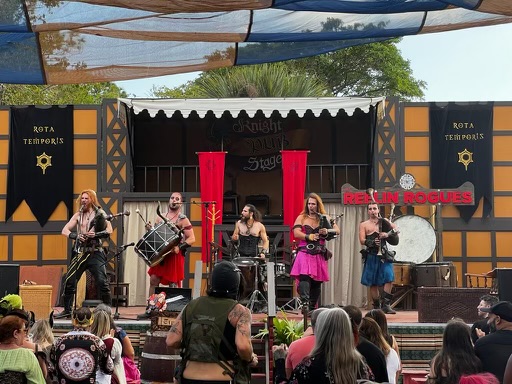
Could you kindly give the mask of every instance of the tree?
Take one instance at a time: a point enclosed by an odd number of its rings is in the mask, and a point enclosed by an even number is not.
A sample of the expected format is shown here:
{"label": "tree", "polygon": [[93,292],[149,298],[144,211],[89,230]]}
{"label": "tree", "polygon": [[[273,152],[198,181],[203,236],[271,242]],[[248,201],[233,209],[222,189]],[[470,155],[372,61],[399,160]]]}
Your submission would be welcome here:
{"label": "tree", "polygon": [[409,61],[404,59],[396,45],[400,39],[387,40],[389,41],[351,47],[321,55],[287,62],[291,70],[305,73],[310,76],[315,76],[328,85],[333,95],[342,96],[365,97],[388,96],[396,96],[403,100],[423,99],[426,82],[414,78],[411,70]]}
{"label": "tree", "polygon": [[[407,101],[423,98],[426,83],[413,77],[409,62],[402,57],[396,45],[400,39],[393,39],[388,41],[351,47],[317,56],[277,63],[217,69],[202,73],[198,78],[176,88],[160,87],[153,87],[152,92],[153,97],[192,98],[204,97],[211,98],[238,97],[308,97],[331,96],[371,97],[384,96],[395,96]],[[265,48],[263,44],[254,44],[251,49],[256,50]],[[280,43],[272,43],[278,50]],[[326,26],[334,28],[330,23]]]}
{"label": "tree", "polygon": [[103,99],[108,98],[128,97],[127,93],[115,84],[107,82],[108,83],[72,84],[47,86],[49,85],[34,85],[0,84],[0,105],[30,105],[34,104],[45,105],[72,104],[101,104]]}
{"label": "tree", "polygon": [[275,63],[228,68],[223,68],[202,73],[196,80],[189,82],[184,86],[171,89],[164,87],[157,88],[153,87],[152,92],[155,97],[183,97],[216,98],[234,98],[247,97],[251,98],[262,97],[314,97],[329,96],[328,87],[314,76],[307,76],[297,71],[291,73],[285,63]]}

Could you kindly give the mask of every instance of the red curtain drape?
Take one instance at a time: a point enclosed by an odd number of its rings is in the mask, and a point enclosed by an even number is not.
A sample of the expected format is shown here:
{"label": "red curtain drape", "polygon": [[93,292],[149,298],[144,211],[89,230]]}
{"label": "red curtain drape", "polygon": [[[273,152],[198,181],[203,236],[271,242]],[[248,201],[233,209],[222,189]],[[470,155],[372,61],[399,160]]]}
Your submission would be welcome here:
{"label": "red curtain drape", "polygon": [[[200,177],[201,201],[203,202],[202,211],[202,258],[203,262],[208,262],[209,250],[209,242],[213,240],[213,230],[211,217],[215,214],[215,225],[222,224],[223,196],[224,182],[225,156],[226,152],[198,152],[199,159]],[[215,202],[215,204],[206,204],[206,202]],[[205,207],[209,208],[207,213]]]}
{"label": "red curtain drape", "polygon": [[[289,225],[291,230],[293,227],[294,221],[303,208],[305,191],[306,173],[307,155],[309,151],[290,151],[281,151],[282,158],[283,180],[283,221],[284,225]],[[292,230],[290,236],[290,242],[294,239]]]}

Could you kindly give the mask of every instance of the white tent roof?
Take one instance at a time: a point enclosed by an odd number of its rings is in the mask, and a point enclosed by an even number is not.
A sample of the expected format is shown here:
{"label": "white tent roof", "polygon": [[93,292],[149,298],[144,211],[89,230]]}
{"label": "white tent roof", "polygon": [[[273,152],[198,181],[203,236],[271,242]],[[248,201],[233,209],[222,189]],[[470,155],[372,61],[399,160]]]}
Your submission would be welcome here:
{"label": "white tent roof", "polygon": [[216,117],[220,117],[225,111],[229,111],[232,116],[237,116],[241,110],[245,110],[250,117],[254,117],[257,111],[261,110],[266,117],[270,117],[273,111],[278,111],[283,117],[287,116],[290,110],[295,110],[299,117],[303,117],[307,110],[311,110],[314,115],[318,117],[323,110],[327,110],[332,116],[336,115],[340,109],[344,110],[350,117],[354,112],[358,108],[367,113],[370,107],[384,101],[385,97],[367,98],[333,97],[324,98],[237,98],[215,99],[141,99],[119,98],[117,102],[121,102],[133,108],[135,115],[146,109],[153,118],[161,109],[169,118],[176,111],[180,111],[185,118],[189,116],[192,111],[196,111],[202,119],[211,110]]}

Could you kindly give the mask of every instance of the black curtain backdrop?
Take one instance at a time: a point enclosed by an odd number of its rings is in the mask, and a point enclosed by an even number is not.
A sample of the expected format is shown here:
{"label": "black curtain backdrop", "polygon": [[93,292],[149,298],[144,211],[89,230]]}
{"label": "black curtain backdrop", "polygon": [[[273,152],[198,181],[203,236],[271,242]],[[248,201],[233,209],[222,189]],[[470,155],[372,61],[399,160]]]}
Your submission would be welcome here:
{"label": "black curtain backdrop", "polygon": [[73,106],[54,106],[47,108],[37,108],[33,106],[27,107],[11,107],[10,112],[11,117],[9,151],[7,197],[5,222],[9,219],[24,199],[40,224],[44,226],[60,201],[64,201],[69,211],[73,211]]}
{"label": "black curtain backdrop", "polygon": [[478,103],[463,105],[459,105],[455,103],[437,104],[431,103],[430,108],[430,126],[431,144],[430,148],[431,168],[431,188],[455,188],[467,181],[473,182],[475,189],[475,206],[457,206],[461,216],[467,223],[476,211],[481,198],[484,197],[483,217],[488,217],[492,209],[492,149],[493,103]]}

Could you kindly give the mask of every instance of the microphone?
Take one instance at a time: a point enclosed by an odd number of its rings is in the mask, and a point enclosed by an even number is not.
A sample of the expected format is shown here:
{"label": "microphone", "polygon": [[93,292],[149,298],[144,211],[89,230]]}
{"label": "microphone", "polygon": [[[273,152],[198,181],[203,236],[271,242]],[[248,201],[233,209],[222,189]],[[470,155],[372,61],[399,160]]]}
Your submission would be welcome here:
{"label": "microphone", "polygon": [[133,243],[132,241],[131,243],[119,246],[118,248],[117,246],[118,250],[123,250],[127,249],[127,248],[135,245],[134,241]]}
{"label": "microphone", "polygon": [[83,204],[82,206],[81,204],[80,211],[82,213],[85,207],[85,204]]}
{"label": "microphone", "polygon": [[109,221],[110,221],[117,217],[125,215],[128,216],[130,215],[130,211],[128,210],[126,210],[126,211],[112,215],[113,214],[107,215],[106,220]]}

